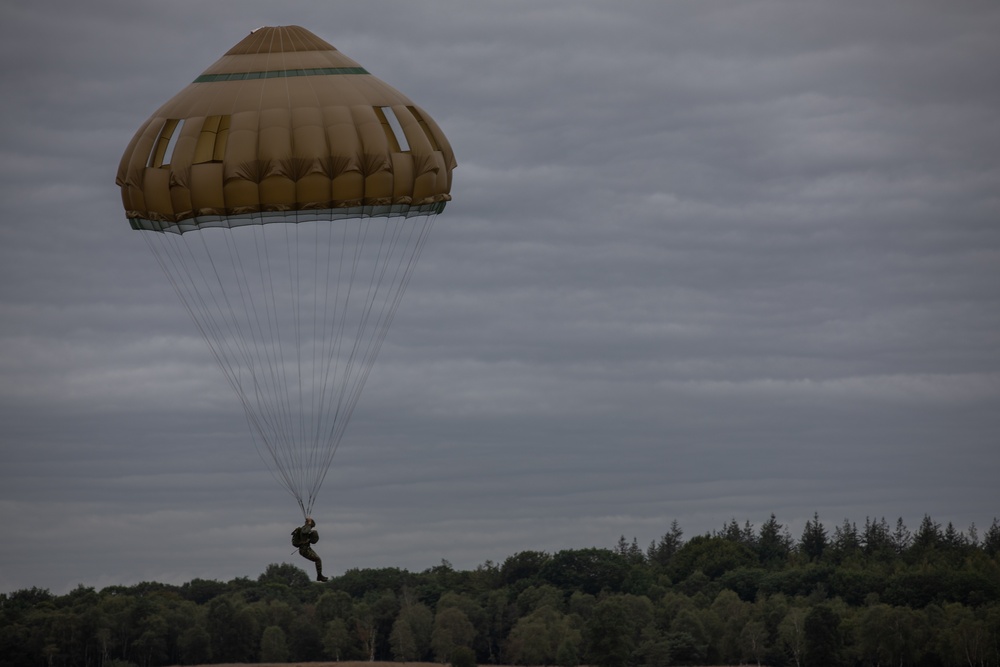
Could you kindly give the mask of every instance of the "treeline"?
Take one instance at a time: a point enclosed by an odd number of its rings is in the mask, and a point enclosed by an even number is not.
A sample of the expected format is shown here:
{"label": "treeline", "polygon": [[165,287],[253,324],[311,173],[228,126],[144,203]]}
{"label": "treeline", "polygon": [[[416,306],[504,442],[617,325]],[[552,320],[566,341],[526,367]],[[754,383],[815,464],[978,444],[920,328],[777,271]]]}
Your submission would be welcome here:
{"label": "treeline", "polygon": [[981,537],[973,526],[963,532],[925,517],[914,532],[902,522],[867,519],[862,527],[848,521],[829,529],[814,515],[797,540],[773,515],[759,527],[734,521],[714,532],[685,540],[678,522],[645,549],[623,536],[613,548],[570,549],[552,553],[526,551],[461,572],[445,561],[418,574],[395,568],[351,570],[325,584],[314,583],[300,567],[272,563],[260,577],[220,581],[196,579],[179,586],[151,583],[95,589],[81,586],[61,597],[35,587],[0,596],[0,667],[52,666],[107,667],[332,660],[436,661],[456,665],[494,664],[620,667],[664,667],[668,665],[763,664],[775,666],[908,665],[1000,666],[1000,526],[996,519]]}

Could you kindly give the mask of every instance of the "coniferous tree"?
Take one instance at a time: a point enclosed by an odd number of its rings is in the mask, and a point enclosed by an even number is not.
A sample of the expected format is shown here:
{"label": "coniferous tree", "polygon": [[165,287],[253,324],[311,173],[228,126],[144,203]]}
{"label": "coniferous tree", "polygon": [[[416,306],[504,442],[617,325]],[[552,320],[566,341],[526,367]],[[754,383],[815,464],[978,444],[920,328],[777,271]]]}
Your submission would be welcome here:
{"label": "coniferous tree", "polygon": [[741,540],[741,527],[734,516],[722,529],[715,534],[716,536],[730,541],[739,543]]}
{"label": "coniferous tree", "polygon": [[992,557],[1000,554],[1000,521],[995,517],[990,527],[986,532],[983,537],[982,549],[987,555]]}
{"label": "coniferous tree", "polygon": [[[864,555],[870,559],[886,561],[894,557],[897,553],[890,528],[884,517],[876,521],[867,516],[865,526],[862,532],[861,542]],[[900,527],[897,521],[897,529]]]}
{"label": "coniferous tree", "polygon": [[742,527],[734,517],[724,526],[722,530],[715,533],[715,536],[739,544],[741,544],[751,549],[756,549],[758,541],[753,525],[747,520]]}
{"label": "coniferous tree", "polygon": [[818,513],[814,513],[813,520],[807,520],[803,533],[800,539],[799,550],[811,561],[816,561],[821,559],[827,547],[827,533],[825,528],[819,519]]}
{"label": "coniferous tree", "polygon": [[912,542],[912,546],[920,551],[925,551],[939,547],[943,539],[940,524],[932,520],[930,516],[925,514],[917,531],[913,536]]}
{"label": "coniferous tree", "polygon": [[830,546],[830,550],[834,558],[837,562],[842,562],[850,559],[861,553],[861,540],[856,525],[845,518],[843,523],[839,526],[835,527]]}
{"label": "coniferous tree", "polygon": [[905,525],[902,518],[900,516],[897,520],[895,529],[891,535],[892,544],[896,554],[900,555],[906,552],[913,544],[914,539],[912,535]]}
{"label": "coniferous tree", "polygon": [[668,566],[672,558],[683,545],[683,531],[675,518],[671,523],[670,530],[660,538],[659,542],[651,543],[647,551],[647,557],[649,561],[654,562],[662,566]]}
{"label": "coniferous tree", "polygon": [[792,540],[783,525],[777,521],[775,515],[771,514],[769,519],[761,527],[756,547],[760,563],[766,567],[778,567],[786,562],[792,547]]}
{"label": "coniferous tree", "polygon": [[968,543],[965,535],[964,535],[954,527],[953,523],[949,521],[943,534],[943,546],[948,549],[953,551],[962,550]]}
{"label": "coniferous tree", "polygon": [[974,548],[980,548],[980,542],[978,533],[978,529],[974,521],[972,522],[966,532],[965,539],[966,544]]}
{"label": "coniferous tree", "polygon": [[637,538],[633,537],[631,543],[626,541],[626,537],[622,534],[615,548],[615,553],[629,563],[634,565],[643,564],[645,561],[645,556],[638,544]]}

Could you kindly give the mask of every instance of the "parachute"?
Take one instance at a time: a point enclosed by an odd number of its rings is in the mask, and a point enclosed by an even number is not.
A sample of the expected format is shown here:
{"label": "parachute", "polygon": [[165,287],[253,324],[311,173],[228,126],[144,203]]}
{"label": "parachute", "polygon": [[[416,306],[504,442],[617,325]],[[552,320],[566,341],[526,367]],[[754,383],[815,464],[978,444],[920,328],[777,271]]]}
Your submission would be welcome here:
{"label": "parachute", "polygon": [[141,231],[168,282],[176,291],[244,409],[254,443],[274,477],[294,496],[305,516],[310,513],[436,217],[449,201],[455,158],[449,142],[427,112],[311,32],[295,25],[257,28],[151,116],[137,131],[121,158],[116,180],[131,228]]}

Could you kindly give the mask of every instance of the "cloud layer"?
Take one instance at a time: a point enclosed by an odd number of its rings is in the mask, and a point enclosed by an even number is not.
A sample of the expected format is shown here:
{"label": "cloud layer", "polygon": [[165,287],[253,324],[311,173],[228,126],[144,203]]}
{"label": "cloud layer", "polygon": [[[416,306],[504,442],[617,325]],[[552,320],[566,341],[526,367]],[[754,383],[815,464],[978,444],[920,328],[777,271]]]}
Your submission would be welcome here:
{"label": "cloud layer", "polygon": [[731,517],[760,524],[773,512],[795,532],[816,511],[830,525],[871,515],[986,525],[1000,513],[995,485],[1000,388],[1000,90],[993,84],[1000,11],[979,3],[892,2],[888,4],[755,1],[702,5],[587,2],[386,3],[320,7],[225,1],[209,5],[173,4],[43,2],[0,9],[5,92],[0,114],[0,530],[0,591],[40,585],[61,593],[75,586],[256,575],[272,562],[298,562],[285,542],[298,511],[255,453],[239,406],[137,233],[127,228],[113,181],[119,157],[135,129],[157,107],[257,25],[302,24],[428,109],[448,135],[458,157],[453,200],[437,223],[331,471],[316,510],[331,571],[370,566],[431,567],[443,559],[466,568],[522,550],[610,546],[623,534],[646,545],[678,520],[689,536],[722,527]]}

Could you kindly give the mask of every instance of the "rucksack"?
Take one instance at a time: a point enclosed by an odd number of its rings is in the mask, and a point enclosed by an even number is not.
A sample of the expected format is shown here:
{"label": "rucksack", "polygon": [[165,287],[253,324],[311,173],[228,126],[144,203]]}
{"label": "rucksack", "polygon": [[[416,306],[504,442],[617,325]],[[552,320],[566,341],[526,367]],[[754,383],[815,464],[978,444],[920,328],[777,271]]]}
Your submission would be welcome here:
{"label": "rucksack", "polygon": [[310,531],[307,538],[302,536],[302,527],[297,527],[291,534],[291,542],[294,547],[299,548],[318,543],[318,533],[315,529]]}

